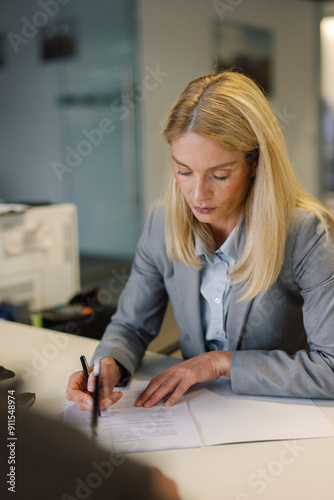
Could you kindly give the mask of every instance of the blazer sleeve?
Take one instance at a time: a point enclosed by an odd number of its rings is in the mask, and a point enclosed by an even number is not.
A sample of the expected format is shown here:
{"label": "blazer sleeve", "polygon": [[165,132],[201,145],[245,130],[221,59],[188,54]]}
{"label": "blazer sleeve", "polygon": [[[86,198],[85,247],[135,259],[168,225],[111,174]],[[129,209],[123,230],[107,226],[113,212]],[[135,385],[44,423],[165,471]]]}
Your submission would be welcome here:
{"label": "blazer sleeve", "polygon": [[302,309],[304,328],[306,333],[308,347],[291,355],[282,350],[254,350],[236,351],[232,353],[231,370],[232,389],[237,393],[280,396],[334,399],[334,248],[333,235],[330,229],[327,237],[324,225],[312,214],[308,214],[287,246],[290,253],[285,260],[291,263],[291,273],[294,281],[299,288],[303,301]]}
{"label": "blazer sleeve", "polygon": [[168,297],[164,283],[162,269],[165,251],[164,222],[164,213],[161,205],[156,204],[152,208],[146,220],[143,232],[138,243],[136,253],[128,281],[120,297],[117,310],[106,330],[94,354],[92,362],[107,357],[113,357],[128,371],[128,375],[133,375],[151,340],[159,333],[167,305]]}

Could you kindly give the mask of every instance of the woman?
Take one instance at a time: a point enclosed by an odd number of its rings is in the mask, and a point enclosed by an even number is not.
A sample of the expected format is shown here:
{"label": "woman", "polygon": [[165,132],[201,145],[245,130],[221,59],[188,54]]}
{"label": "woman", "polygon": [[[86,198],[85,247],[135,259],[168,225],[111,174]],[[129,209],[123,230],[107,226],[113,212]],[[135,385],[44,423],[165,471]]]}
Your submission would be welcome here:
{"label": "woman", "polygon": [[[101,409],[117,401],[122,393],[112,390],[117,383],[126,381],[134,371],[150,341],[158,334],[169,297],[180,329],[180,344],[185,361],[154,378],[136,402],[138,406],[150,407],[168,394],[167,406],[174,404],[191,385],[225,375],[230,377],[233,391],[246,394],[322,398],[334,398],[334,219],[326,209],[302,189],[296,179],[289,161],[283,136],[275,116],[261,90],[248,78],[233,71],[199,78],[189,83],[170,113],[164,135],[171,147],[173,167],[165,203],[152,208],[139,243],[131,274],[118,308],[95,353],[94,360],[100,359],[105,383],[109,388],[107,395],[101,393]],[[82,373],[78,372],[70,378],[66,398],[75,400],[80,409],[91,409],[91,402]],[[90,378],[88,390],[92,390],[93,382]]]}

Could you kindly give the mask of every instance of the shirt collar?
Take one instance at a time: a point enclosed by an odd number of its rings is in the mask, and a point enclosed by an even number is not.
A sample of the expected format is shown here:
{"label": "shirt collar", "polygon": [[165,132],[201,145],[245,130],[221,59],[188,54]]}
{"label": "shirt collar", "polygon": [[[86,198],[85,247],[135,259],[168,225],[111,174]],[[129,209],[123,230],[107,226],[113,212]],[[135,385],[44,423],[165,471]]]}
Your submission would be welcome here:
{"label": "shirt collar", "polygon": [[[236,228],[234,228],[228,237],[225,241],[214,253],[218,256],[222,254],[226,255],[230,259],[237,260],[237,249],[236,247],[238,242],[235,242],[235,234]],[[201,243],[198,238],[196,238],[195,245],[195,253],[199,256],[204,256],[210,262],[210,255],[207,255]]]}

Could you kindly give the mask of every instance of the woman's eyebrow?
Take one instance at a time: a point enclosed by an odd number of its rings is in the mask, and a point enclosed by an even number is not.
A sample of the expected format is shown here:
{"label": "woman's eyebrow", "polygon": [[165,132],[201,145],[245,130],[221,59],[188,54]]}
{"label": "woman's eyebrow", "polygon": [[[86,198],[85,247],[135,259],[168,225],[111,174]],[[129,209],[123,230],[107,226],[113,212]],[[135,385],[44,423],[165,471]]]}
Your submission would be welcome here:
{"label": "woman's eyebrow", "polygon": [[[228,167],[235,164],[237,162],[235,160],[231,161],[225,162],[209,168],[209,170],[211,170]],[[174,155],[172,155],[172,159],[179,165],[189,169],[191,168],[177,159]]]}

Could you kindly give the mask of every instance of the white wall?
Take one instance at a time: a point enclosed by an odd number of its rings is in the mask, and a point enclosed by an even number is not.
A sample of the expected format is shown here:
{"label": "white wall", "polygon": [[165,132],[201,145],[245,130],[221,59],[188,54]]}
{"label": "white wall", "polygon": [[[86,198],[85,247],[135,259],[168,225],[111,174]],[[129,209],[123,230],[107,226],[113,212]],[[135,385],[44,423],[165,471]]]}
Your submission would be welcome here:
{"label": "white wall", "polygon": [[[9,201],[45,202],[71,202],[77,205],[80,249],[82,253],[106,256],[132,257],[141,228],[137,205],[137,159],[135,152],[134,114],[129,104],[128,119],[120,120],[120,113],[112,110],[123,92],[127,92],[130,86],[135,57],[135,18],[132,14],[132,0],[18,0],[11,2],[0,0],[0,56],[5,62],[0,67],[0,198]],[[65,21],[73,24],[76,46],[75,58],[44,61],[41,54],[44,27],[51,29],[53,22],[59,25]],[[90,139],[88,143],[84,132],[96,130],[106,120],[116,122],[97,141]],[[63,96],[73,96],[79,100],[83,96],[92,96],[91,104],[83,103],[60,105],[58,100]]]}
{"label": "white wall", "polygon": [[275,75],[273,105],[285,118],[281,121],[288,144],[291,158],[299,178],[307,189],[317,196],[320,192],[319,151],[319,91],[318,50],[319,23],[318,8],[314,3],[297,0],[232,0],[216,1],[216,5],[226,5],[231,6],[221,20],[214,7],[215,2],[210,0],[140,0],[140,29],[143,61],[141,66],[159,67],[162,72],[168,73],[157,87],[149,92],[143,106],[142,130],[144,145],[144,188],[146,208],[161,195],[162,180],[168,160],[167,148],[161,137],[162,125],[170,108],[189,80],[213,70],[213,42],[211,36],[212,25],[218,18],[221,23],[235,21],[259,27],[271,28],[275,36],[274,59]]}
{"label": "white wall", "polygon": [[[211,36],[212,23],[220,19],[214,7],[214,0],[139,0],[142,84],[146,81],[147,67],[152,69],[158,68],[169,76],[148,79],[147,97],[142,100],[143,184],[145,210],[161,193],[162,180],[168,160],[167,149],[161,137],[162,124],[171,106],[190,79],[212,71],[213,53],[213,42]],[[52,160],[60,158],[63,152],[60,138],[58,108],[56,102],[58,91],[56,65],[44,65],[38,60],[39,33],[26,44],[19,45],[19,53],[15,54],[12,47],[6,42],[6,66],[0,73],[1,109],[0,132],[1,153],[0,160],[0,197],[6,198],[62,201],[61,187],[50,167]],[[318,67],[318,8],[314,3],[298,0],[220,0],[220,4],[234,5],[221,22],[235,21],[272,29],[275,35],[274,63],[275,67],[275,94],[273,103],[278,110],[295,116],[284,129],[292,159],[301,180],[308,189],[318,196],[320,189],[320,176],[318,166],[319,118],[318,113],[319,74]],[[40,9],[38,1],[16,0],[12,2],[0,0],[0,7],[3,13],[0,24],[1,32],[14,31],[21,35],[23,15],[30,19]],[[17,105],[15,112],[9,104],[15,97]],[[26,117],[31,117],[31,121],[26,124]]]}
{"label": "white wall", "polygon": [[331,108],[333,114],[334,112],[334,66],[333,62],[334,46],[334,15],[323,18],[321,25],[321,29],[322,49],[321,53],[322,59],[322,81],[321,83],[322,97]]}
{"label": "white wall", "polygon": [[[61,187],[51,167],[51,161],[57,159],[61,153],[58,107],[56,102],[57,96],[57,65],[47,65],[42,63],[39,56],[41,30],[30,28],[24,18],[31,22],[35,14],[42,11],[37,2],[27,2],[23,0],[8,2],[0,0],[1,13],[0,26],[1,33],[5,35],[4,67],[0,69],[1,114],[0,127],[0,142],[1,146],[0,165],[0,198],[8,200],[47,201],[61,202]],[[7,36],[10,32],[22,38],[12,38],[12,44]],[[37,16],[37,23],[44,20]]]}

